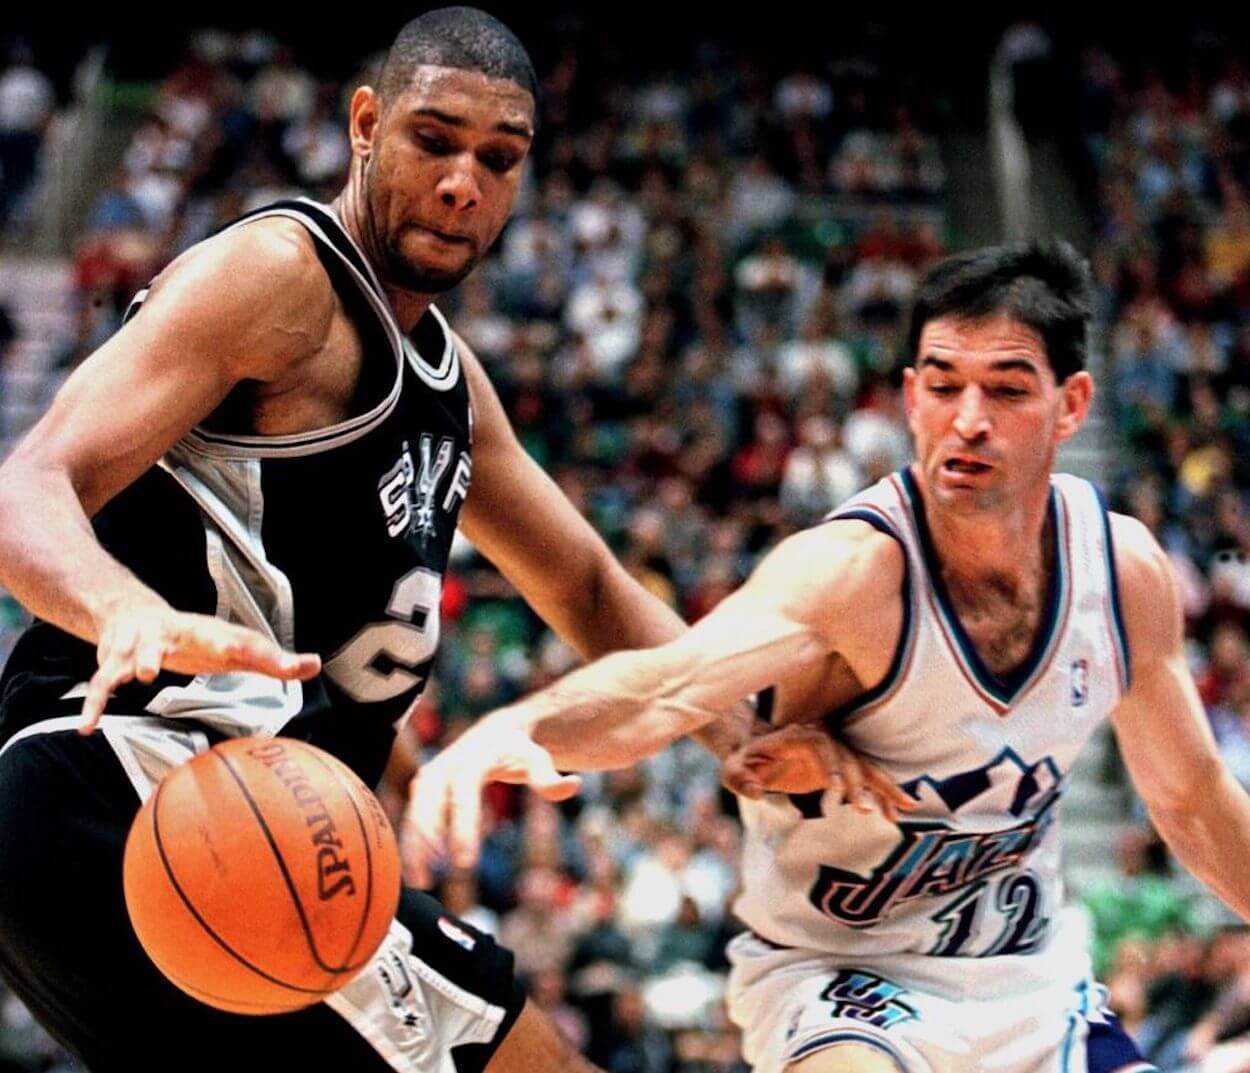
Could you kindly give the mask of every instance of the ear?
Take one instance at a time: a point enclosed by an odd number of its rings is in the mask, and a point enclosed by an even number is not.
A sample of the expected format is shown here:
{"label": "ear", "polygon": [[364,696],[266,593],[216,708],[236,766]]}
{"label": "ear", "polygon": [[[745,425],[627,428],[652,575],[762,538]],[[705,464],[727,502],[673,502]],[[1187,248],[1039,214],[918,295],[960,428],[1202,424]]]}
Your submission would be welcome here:
{"label": "ear", "polygon": [[350,104],[349,134],[353,155],[367,159],[371,154],[381,115],[381,102],[375,90],[369,86],[361,86],[354,92]]}
{"label": "ear", "polygon": [[1083,424],[1091,405],[1094,392],[1093,379],[1087,371],[1080,371],[1070,375],[1059,387],[1060,395],[1060,411],[1056,429],[1057,442],[1063,442],[1071,438]]}

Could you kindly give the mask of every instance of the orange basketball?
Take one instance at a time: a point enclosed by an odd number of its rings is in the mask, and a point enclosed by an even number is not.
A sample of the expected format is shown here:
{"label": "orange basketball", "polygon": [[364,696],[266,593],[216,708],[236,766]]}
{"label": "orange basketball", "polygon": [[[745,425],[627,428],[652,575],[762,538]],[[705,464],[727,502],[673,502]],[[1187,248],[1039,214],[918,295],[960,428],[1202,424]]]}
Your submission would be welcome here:
{"label": "orange basketball", "polygon": [[161,971],[183,991],[210,1005],[236,1013],[261,1014],[284,1012],[315,1003],[348,982],[368,962],[386,936],[401,893],[398,855],[392,830],[375,797],[347,766],[318,748],[286,738],[242,738],[223,743],[167,774],[136,816],[124,852],[124,889],[131,920],[141,944]]}

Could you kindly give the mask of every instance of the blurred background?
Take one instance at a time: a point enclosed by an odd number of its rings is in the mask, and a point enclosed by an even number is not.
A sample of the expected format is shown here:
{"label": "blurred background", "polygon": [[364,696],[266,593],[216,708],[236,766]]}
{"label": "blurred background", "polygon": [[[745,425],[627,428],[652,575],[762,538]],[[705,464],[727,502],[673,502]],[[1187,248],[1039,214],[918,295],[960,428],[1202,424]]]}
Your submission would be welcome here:
{"label": "blurred background", "polygon": [[[487,366],[523,442],[643,583],[694,621],[738,585],[764,550],[908,459],[898,393],[901,331],[917,277],[946,252],[1007,239],[1063,235],[1092,259],[1098,299],[1090,366],[1099,387],[1094,413],[1061,466],[1102,483],[1115,507],[1143,520],[1166,547],[1183,585],[1192,666],[1228,765],[1250,786],[1250,38],[1243,24],[1167,18],[1134,28],[1110,17],[1017,19],[1007,11],[974,26],[938,18],[833,17],[816,26],[794,8],[684,22],[645,4],[613,15],[493,4],[532,50],[542,85],[538,142],[518,210],[490,258],[441,306]],[[91,13],[60,26],[9,13],[0,29],[0,452],[10,449],[77,364],[114,331],[129,297],[171,258],[245,210],[293,193],[332,199],[347,167],[345,105],[410,12],[340,22],[281,19],[260,2],[191,31]],[[511,946],[534,996],[567,1035],[610,1073],[742,1073],[737,1040],[721,1006],[741,829],[710,757],[685,742],[638,769],[589,779],[582,796],[558,809],[511,787],[491,788],[486,850],[478,872],[444,876],[446,906]],[[1087,919],[1098,968],[1124,1021],[1162,1070],[1250,1071],[1250,937],[1169,859],[1126,781],[1111,737],[1094,740],[1066,795],[1066,863],[1073,910]],[[458,546],[445,584],[443,642],[436,676],[398,749],[382,795],[397,814],[413,764],[485,713],[571,668],[573,659],[468,544]],[[73,1068],[15,1000],[0,989],[0,1072]],[[0,661],[24,622],[22,609],[0,592]]]}

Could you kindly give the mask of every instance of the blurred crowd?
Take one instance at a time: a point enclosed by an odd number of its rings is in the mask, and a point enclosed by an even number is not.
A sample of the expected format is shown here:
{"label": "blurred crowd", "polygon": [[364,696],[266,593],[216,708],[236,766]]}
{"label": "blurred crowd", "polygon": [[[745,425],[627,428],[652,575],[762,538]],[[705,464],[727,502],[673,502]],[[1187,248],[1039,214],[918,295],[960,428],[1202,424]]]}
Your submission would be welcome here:
{"label": "blurred crowd", "polygon": [[[1101,340],[1110,361],[1112,403],[1122,445],[1114,481],[1116,506],[1144,522],[1163,544],[1181,582],[1192,666],[1223,757],[1239,781],[1250,789],[1250,156],[1250,73],[1246,53],[1202,34],[1151,62],[1091,47],[1082,57],[1080,75],[1081,136],[1097,185],[1093,258]],[[1196,918],[1192,890],[1144,820],[1120,848],[1125,880],[1089,902],[1103,939],[1100,949],[1114,1003],[1161,1069],[1250,1070],[1250,941],[1240,928],[1213,932]]]}
{"label": "blurred crowd", "polygon": [[[604,71],[572,42],[543,73],[539,138],[517,213],[491,257],[441,306],[489,370],[522,441],[643,583],[693,621],[738,586],[762,551],[908,459],[897,384],[902,323],[919,273],[946,249],[946,189],[936,108],[880,57],[844,56],[816,65],[761,65],[711,43],[694,50],[682,73],[636,69],[627,80]],[[1115,465],[1113,500],[1157,533],[1182,578],[1196,676],[1228,764],[1250,786],[1250,66],[1216,41],[1202,39],[1157,67],[1090,48],[1079,69],[1083,144],[1097,182],[1094,263],[1100,346],[1112,361],[1108,395],[1126,448]],[[722,1011],[725,939],[732,934],[740,830],[711,758],[686,742],[634,770],[589,778],[584,794],[559,808],[502,785],[489,790],[488,835],[480,869],[444,875],[440,895],[449,908],[510,946],[534,996],[572,1040],[610,1073],[742,1073],[737,1040]],[[119,164],[93,204],[73,262],[77,317],[55,364],[70,369],[113,332],[130,297],[163,263],[247,209],[290,194],[332,198],[346,168],[345,103],[378,63],[373,56],[353,79],[326,81],[271,35],[201,32],[156,91]],[[1116,1007],[1163,1069],[1250,1069],[1238,1038],[1250,1028],[1250,941],[1240,931],[1204,931],[1191,894],[1145,827],[1122,844],[1123,881],[1088,894],[1098,959]],[[413,766],[484,714],[568,670],[575,660],[468,544],[458,543],[446,582],[439,670],[397,750],[381,795],[397,815]],[[11,999],[0,999],[0,1069],[51,1069],[56,1054]],[[6,114],[6,74],[0,77],[0,140]]]}

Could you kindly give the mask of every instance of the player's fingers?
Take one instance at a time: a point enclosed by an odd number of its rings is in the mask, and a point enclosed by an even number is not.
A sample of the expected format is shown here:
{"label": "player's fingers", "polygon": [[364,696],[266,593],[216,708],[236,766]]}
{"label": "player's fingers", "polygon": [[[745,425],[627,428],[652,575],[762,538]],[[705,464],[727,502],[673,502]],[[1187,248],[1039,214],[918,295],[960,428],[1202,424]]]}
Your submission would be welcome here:
{"label": "player's fingers", "polygon": [[763,784],[754,769],[744,761],[743,754],[740,750],[727,758],[722,768],[721,777],[722,784],[733,793],[755,800],[763,796]]}
{"label": "player's fingers", "polygon": [[150,683],[157,677],[163,664],[166,648],[163,638],[158,636],[141,639],[137,645],[134,660],[134,675],[137,680],[146,683]]}
{"label": "player's fingers", "polygon": [[582,782],[578,776],[562,774],[555,768],[549,753],[536,743],[528,747],[525,759],[526,771],[525,781],[542,797],[550,801],[562,801],[576,794],[580,788]]}
{"label": "player's fingers", "polygon": [[459,868],[471,868],[476,864],[480,839],[482,804],[482,780],[476,771],[471,769],[459,773],[450,786],[447,802],[448,814],[448,847],[453,865]]}
{"label": "player's fingers", "polygon": [[840,758],[840,772],[843,778],[845,787],[844,800],[860,813],[871,811],[871,807],[865,794],[864,775],[857,758],[843,749]]}
{"label": "player's fingers", "polygon": [[80,733],[89,734],[96,728],[111,695],[118,686],[133,677],[133,664],[130,659],[116,656],[108,656],[104,664],[100,666],[89,681],[82,712],[83,719],[79,726]]}
{"label": "player's fingers", "polygon": [[874,770],[872,774],[873,783],[877,793],[878,799],[884,802],[888,800],[895,810],[899,812],[913,812],[918,806],[918,802],[882,772]]}
{"label": "player's fingers", "polygon": [[296,653],[285,650],[273,640],[254,630],[234,626],[225,640],[222,656],[229,669],[258,672],[282,679],[294,679],[305,680],[316,676],[321,670],[320,656],[313,653]]}
{"label": "player's fingers", "polygon": [[405,810],[401,833],[401,853],[405,875],[411,884],[420,888],[430,887],[432,880],[432,866],[442,853],[444,840],[443,834],[446,800],[446,785],[433,775],[422,772],[415,776],[408,805]]}

